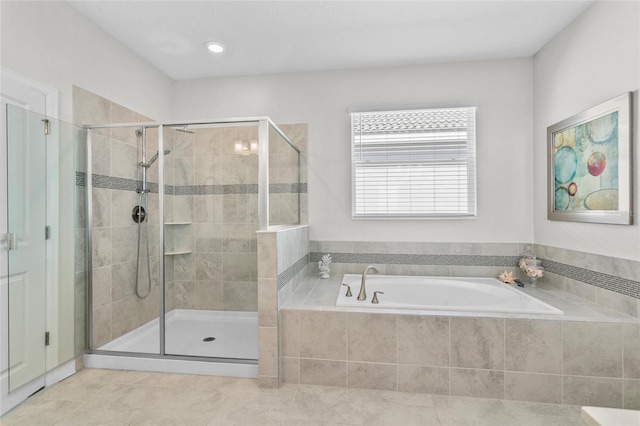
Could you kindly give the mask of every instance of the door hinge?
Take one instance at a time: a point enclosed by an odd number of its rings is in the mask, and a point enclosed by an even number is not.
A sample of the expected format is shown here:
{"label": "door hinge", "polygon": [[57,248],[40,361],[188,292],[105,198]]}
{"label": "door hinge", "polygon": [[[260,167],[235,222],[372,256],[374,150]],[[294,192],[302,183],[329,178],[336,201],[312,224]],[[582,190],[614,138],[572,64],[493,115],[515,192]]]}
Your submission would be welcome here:
{"label": "door hinge", "polygon": [[45,135],[49,135],[50,133],[50,120],[48,119],[42,119],[44,120],[40,120],[44,123],[44,133]]}
{"label": "door hinge", "polygon": [[49,346],[50,342],[50,332],[46,331],[48,332],[45,332],[45,346]]}
{"label": "door hinge", "polygon": [[16,250],[17,248],[17,237],[15,233],[8,233],[6,239],[7,246],[7,250]]}
{"label": "door hinge", "polygon": [[51,238],[51,226],[45,226],[45,240],[47,240]]}

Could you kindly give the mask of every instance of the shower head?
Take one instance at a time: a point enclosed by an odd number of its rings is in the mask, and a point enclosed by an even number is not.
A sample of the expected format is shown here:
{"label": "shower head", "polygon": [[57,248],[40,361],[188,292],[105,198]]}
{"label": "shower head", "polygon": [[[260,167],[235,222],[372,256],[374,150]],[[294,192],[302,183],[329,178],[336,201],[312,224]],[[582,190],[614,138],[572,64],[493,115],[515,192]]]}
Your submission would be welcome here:
{"label": "shower head", "polygon": [[195,134],[195,132],[191,130],[188,130],[187,125],[185,125],[181,127],[172,127],[172,129],[173,129],[180,132],[192,134]]}
{"label": "shower head", "polygon": [[[156,152],[152,158],[146,163],[140,163],[141,166],[147,168],[151,167],[152,164],[158,159],[159,153],[160,152]],[[171,151],[167,149],[168,150],[164,150],[164,155],[168,155]]]}

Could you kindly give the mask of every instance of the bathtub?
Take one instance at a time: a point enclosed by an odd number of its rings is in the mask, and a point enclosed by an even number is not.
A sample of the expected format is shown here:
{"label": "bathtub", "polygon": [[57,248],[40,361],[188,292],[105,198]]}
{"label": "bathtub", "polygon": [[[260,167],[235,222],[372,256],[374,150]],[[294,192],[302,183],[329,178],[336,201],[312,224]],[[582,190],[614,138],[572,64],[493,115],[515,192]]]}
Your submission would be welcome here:
{"label": "bathtub", "polygon": [[[518,289],[512,285],[505,284],[493,278],[405,276],[383,275],[367,275],[366,282],[367,299],[363,301],[356,300],[361,284],[361,274],[345,274],[341,283],[350,285],[353,296],[346,297],[347,288],[341,285],[335,306],[344,307],[361,307],[385,309],[400,309],[446,311],[488,312],[503,313],[563,315],[562,311]],[[375,291],[383,291],[378,296],[379,304],[371,303]]]}

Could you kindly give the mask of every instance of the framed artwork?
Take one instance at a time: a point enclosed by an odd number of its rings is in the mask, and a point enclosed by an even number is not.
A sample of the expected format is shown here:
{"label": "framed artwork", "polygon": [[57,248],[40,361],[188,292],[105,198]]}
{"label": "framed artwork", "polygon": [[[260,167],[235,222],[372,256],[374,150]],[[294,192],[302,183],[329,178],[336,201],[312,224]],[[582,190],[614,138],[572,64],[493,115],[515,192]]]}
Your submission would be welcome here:
{"label": "framed artwork", "polygon": [[629,92],[564,120],[547,128],[548,158],[548,219],[553,220],[632,225],[632,196],[631,115],[631,93]]}

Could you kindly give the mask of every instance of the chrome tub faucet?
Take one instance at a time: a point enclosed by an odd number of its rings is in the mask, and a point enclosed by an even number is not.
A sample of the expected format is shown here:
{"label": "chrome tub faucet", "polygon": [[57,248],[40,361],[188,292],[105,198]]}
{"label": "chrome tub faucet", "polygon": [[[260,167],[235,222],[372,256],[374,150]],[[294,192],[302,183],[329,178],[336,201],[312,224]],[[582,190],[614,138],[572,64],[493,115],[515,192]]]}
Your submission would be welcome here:
{"label": "chrome tub faucet", "polygon": [[369,271],[373,271],[375,273],[379,273],[379,272],[374,266],[368,265],[365,269],[362,275],[361,285],[359,293],[357,297],[357,300],[362,301],[362,300],[366,300],[366,297],[365,282],[367,274]]}

